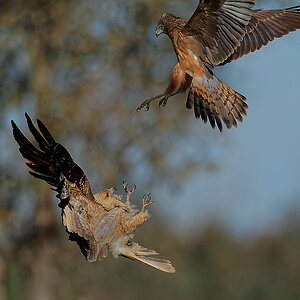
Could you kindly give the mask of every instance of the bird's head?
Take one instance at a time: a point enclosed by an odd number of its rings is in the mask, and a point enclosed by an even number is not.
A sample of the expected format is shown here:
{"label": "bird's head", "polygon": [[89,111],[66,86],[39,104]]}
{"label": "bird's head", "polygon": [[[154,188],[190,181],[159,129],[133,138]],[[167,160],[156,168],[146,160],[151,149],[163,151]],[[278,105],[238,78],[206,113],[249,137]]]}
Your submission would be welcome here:
{"label": "bird's head", "polygon": [[167,32],[165,31],[167,28],[167,23],[165,19],[165,15],[167,14],[164,13],[159,20],[156,28],[156,32],[155,32],[157,37],[161,34]]}
{"label": "bird's head", "polygon": [[156,34],[157,38],[160,34],[164,33],[170,36],[173,31],[177,29],[177,30],[181,30],[185,24],[185,22],[180,18],[175,16],[175,15],[168,13],[163,13],[160,18],[157,25],[156,30]]}
{"label": "bird's head", "polygon": [[98,197],[99,199],[104,200],[106,198],[112,197],[115,196],[114,193],[116,190],[116,188],[108,188],[110,189],[105,189],[101,191],[98,193]]}

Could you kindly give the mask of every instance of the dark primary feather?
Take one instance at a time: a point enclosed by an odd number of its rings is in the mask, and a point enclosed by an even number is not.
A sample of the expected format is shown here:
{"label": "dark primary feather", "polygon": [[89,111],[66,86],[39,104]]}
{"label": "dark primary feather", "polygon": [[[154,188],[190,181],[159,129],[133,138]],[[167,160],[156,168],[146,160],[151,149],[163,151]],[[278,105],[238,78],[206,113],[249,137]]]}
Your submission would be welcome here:
{"label": "dark primary feather", "polygon": [[60,195],[64,181],[64,177],[71,182],[76,184],[77,187],[88,197],[93,197],[88,181],[82,169],[76,164],[74,162],[67,150],[61,145],[56,142],[44,124],[39,119],[37,122],[40,133],[33,124],[27,113],[25,114],[27,121],[28,127],[39,147],[39,150],[26,138],[14,122],[15,121],[11,121],[13,129],[13,135],[19,146],[19,150],[22,155],[27,161],[26,165],[31,169],[30,174],[35,177],[43,180],[54,187],[58,193],[58,197],[61,198]]}
{"label": "dark primary feather", "polygon": [[265,10],[255,10],[253,15],[249,23],[246,28],[246,34],[240,45],[234,52],[222,65],[237,59],[251,52],[254,52],[260,49],[276,38],[279,38],[292,32],[300,28],[300,5],[296,6],[285,9]]}
{"label": "dark primary feather", "polygon": [[[38,127],[40,131],[34,126],[29,116],[25,113],[28,127],[38,145],[38,149],[26,138],[17,126],[14,121],[11,121],[13,129],[13,135],[19,146],[19,150],[22,155],[27,161],[26,165],[32,170],[28,172],[36,178],[43,180],[50,184],[58,194],[57,196],[61,201],[58,206],[62,208],[62,216],[69,209],[68,205],[71,200],[73,207],[79,202],[73,203],[69,195],[65,193],[66,181],[76,184],[80,191],[89,199],[94,199],[90,189],[89,183],[82,169],[75,163],[66,149],[55,141],[51,134],[43,123],[39,120],[37,120]],[[73,233],[68,231],[70,240],[77,242],[84,256],[89,260],[93,254],[99,255],[99,251],[93,251],[93,238],[88,239],[90,231],[86,231],[85,234],[79,235],[80,231],[85,222],[78,222],[78,215],[75,209],[72,215],[75,229]]]}

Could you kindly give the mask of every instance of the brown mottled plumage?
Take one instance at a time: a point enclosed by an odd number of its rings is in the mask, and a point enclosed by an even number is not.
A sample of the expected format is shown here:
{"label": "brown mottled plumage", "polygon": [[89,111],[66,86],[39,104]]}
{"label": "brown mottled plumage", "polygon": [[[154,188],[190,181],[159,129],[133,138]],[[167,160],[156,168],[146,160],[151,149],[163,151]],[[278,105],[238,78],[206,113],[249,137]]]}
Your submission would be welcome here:
{"label": "brown mottled plumage", "polygon": [[43,123],[37,120],[40,133],[34,126],[29,116],[25,113],[29,129],[38,144],[39,149],[34,146],[22,133],[12,120],[13,134],[19,146],[19,150],[26,161],[26,165],[34,171],[28,172],[33,176],[43,180],[55,188],[58,194],[57,196],[61,201],[58,206],[62,208],[62,219],[71,240],[77,242],[85,258],[90,262],[101,260],[108,256],[108,248],[116,258],[120,255],[146,264],[165,272],[174,273],[175,269],[169,261],[145,256],[158,254],[153,250],[149,250],[131,241],[135,229],[146,221],[150,216],[146,207],[152,203],[150,195],[144,196],[142,209],[139,213],[129,202],[129,198],[135,188],[129,189],[125,182],[124,187],[127,198],[125,203],[121,201],[122,197],[114,194],[115,189],[105,189],[94,195],[91,191],[89,182],[81,168],[75,163],[66,149],[55,141]]}
{"label": "brown mottled plumage", "polygon": [[255,0],[201,0],[196,10],[188,22],[169,13],[164,13],[159,20],[156,30],[157,37],[162,33],[167,34],[172,42],[178,61],[172,73],[169,84],[164,93],[143,102],[136,110],[140,110],[144,107],[148,110],[151,102],[160,98],[159,105],[166,106],[169,97],[184,92],[189,89],[186,106],[189,110],[193,108],[196,118],[201,117],[205,123],[209,120],[212,127],[216,125],[222,130],[222,120],[228,128],[237,127],[236,119],[241,122],[247,114],[246,98],[220,81],[212,72],[214,67],[228,63],[241,57],[246,54],[258,50],[269,42],[300,28],[300,5],[286,9],[266,10],[252,10]]}

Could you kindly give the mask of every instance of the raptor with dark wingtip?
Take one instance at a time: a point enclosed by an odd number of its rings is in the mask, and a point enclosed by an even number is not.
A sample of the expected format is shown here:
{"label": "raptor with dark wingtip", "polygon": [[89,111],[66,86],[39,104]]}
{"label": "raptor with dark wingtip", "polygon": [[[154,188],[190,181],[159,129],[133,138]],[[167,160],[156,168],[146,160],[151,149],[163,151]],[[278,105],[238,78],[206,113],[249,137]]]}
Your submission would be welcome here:
{"label": "raptor with dark wingtip", "polygon": [[124,188],[127,198],[125,203],[121,201],[122,197],[114,194],[116,188],[105,189],[94,195],[92,194],[89,182],[83,171],[74,161],[66,149],[56,142],[46,127],[41,121],[37,120],[39,131],[33,124],[29,116],[25,113],[29,129],[38,145],[37,149],[23,134],[12,120],[13,135],[19,146],[20,152],[26,161],[26,165],[31,169],[30,174],[35,177],[44,180],[54,188],[60,201],[59,206],[62,210],[62,219],[71,240],[77,242],[85,258],[90,262],[101,260],[108,255],[109,249],[116,258],[120,255],[146,264],[165,272],[174,273],[175,269],[169,260],[147,257],[159,253],[145,248],[132,241],[134,230],[146,221],[150,216],[146,208],[152,203],[150,196],[142,198],[143,205],[140,212],[130,205],[129,198],[134,189],[129,189],[124,181]]}
{"label": "raptor with dark wingtip", "polygon": [[194,108],[196,119],[201,117],[205,124],[208,120],[213,128],[217,125],[220,131],[222,130],[222,120],[228,128],[237,127],[237,121],[243,122],[243,115],[247,116],[247,109],[246,98],[223,83],[213,73],[213,68],[230,62],[259,49],[270,42],[300,28],[300,5],[284,9],[264,10],[253,10],[254,0],[200,0],[196,10],[188,22],[170,13],[163,13],[157,25],[156,35],[165,34],[171,39],[178,61],[172,73],[169,84],[164,93],[146,100],[136,110],[140,110],[144,107],[148,110],[151,102],[160,98],[159,105],[166,106],[168,99],[172,96],[189,90],[186,104],[186,108],[190,109]]}

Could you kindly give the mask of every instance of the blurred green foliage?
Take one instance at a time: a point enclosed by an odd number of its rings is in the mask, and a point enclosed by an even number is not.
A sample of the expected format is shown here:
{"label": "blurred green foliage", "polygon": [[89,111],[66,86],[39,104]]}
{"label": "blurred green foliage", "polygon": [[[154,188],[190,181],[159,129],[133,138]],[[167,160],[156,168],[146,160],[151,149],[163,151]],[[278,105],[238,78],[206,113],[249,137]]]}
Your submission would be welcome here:
{"label": "blurred green foliage", "polygon": [[[169,10],[187,17],[194,9],[196,1],[144,0],[95,1],[49,0],[3,1],[0,16],[0,116],[0,186],[0,299],[79,299],[83,300],[104,299],[276,299],[300,299],[300,267],[299,262],[300,226],[271,238],[265,238],[251,244],[238,243],[215,226],[189,238],[170,234],[155,213],[159,208],[159,190],[161,185],[172,185],[178,188],[199,168],[204,172],[215,170],[217,166],[210,154],[210,135],[197,124],[182,104],[184,96],[177,97],[164,109],[158,110],[155,104],[148,113],[136,113],[135,108],[143,100],[165,89],[175,58],[168,39],[154,40],[154,29],[161,12]],[[75,243],[68,242],[60,218],[56,199],[47,185],[29,177],[24,163],[12,138],[9,121],[12,117],[25,132],[24,111],[44,122],[57,140],[66,146],[76,161],[86,172],[91,182],[93,190],[113,186],[119,187],[123,179],[138,186],[137,195],[156,189],[153,218],[137,232],[137,239],[147,247],[159,249],[162,257],[170,258],[178,270],[175,275],[164,274],[121,258],[117,260],[109,258],[100,263],[87,264]]]}

